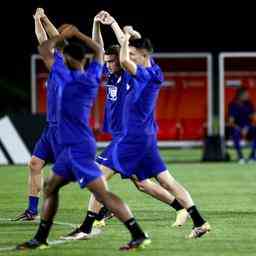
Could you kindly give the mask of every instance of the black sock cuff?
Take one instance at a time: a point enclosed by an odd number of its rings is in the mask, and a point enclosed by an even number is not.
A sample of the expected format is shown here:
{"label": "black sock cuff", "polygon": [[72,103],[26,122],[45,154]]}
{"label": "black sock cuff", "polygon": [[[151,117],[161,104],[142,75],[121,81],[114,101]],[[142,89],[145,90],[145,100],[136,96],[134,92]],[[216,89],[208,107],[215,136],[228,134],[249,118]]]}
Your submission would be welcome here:
{"label": "black sock cuff", "polygon": [[97,215],[96,219],[98,220],[96,221],[100,221],[105,218],[106,214],[109,212],[108,207],[107,209],[104,205],[100,210],[98,214]]}
{"label": "black sock cuff", "polygon": [[191,207],[187,209],[187,211],[190,215],[196,208],[194,204],[192,207],[191,205]]}
{"label": "black sock cuff", "polygon": [[191,218],[193,222],[195,227],[197,227],[201,226],[206,222],[200,214],[195,205],[193,205],[193,206],[187,209],[188,213],[189,213]]}
{"label": "black sock cuff", "polygon": [[53,221],[52,220],[48,221],[44,220],[41,220],[37,232],[34,237],[37,241],[43,242],[45,243],[48,237],[51,227],[53,223]]}
{"label": "black sock cuff", "polygon": [[87,211],[87,214],[83,222],[80,227],[80,231],[81,230],[86,233],[88,234],[92,232],[91,231],[93,226],[93,224],[97,217],[97,213],[91,211]]}
{"label": "black sock cuff", "polygon": [[178,199],[174,199],[174,201],[169,205],[172,207],[177,211],[182,210],[180,209],[184,209],[184,207],[176,200]]}

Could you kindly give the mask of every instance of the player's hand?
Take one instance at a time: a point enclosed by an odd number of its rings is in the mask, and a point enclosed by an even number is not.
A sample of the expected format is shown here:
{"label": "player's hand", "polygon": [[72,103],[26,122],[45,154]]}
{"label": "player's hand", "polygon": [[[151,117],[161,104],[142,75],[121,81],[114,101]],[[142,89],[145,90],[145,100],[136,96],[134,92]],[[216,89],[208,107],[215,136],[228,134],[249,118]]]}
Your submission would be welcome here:
{"label": "player's hand", "polygon": [[100,21],[102,24],[107,25],[112,25],[115,21],[115,20],[108,12],[104,11],[104,13]]}
{"label": "player's hand", "polygon": [[65,24],[64,24],[62,28],[62,26],[59,28],[61,32],[60,32],[62,37],[66,38],[70,38],[76,35],[79,31],[77,27],[73,25]]}
{"label": "player's hand", "polygon": [[103,18],[104,18],[106,14],[105,13],[107,12],[103,11],[101,11],[94,17],[94,21],[99,22],[101,22]]}
{"label": "player's hand", "polygon": [[124,33],[128,33],[130,34],[132,38],[138,39],[142,37],[141,36],[139,32],[135,30],[134,30],[132,26],[126,26],[123,28],[124,32]]}
{"label": "player's hand", "polygon": [[131,33],[133,31],[133,27],[132,26],[128,26],[128,25],[123,28],[124,33]]}
{"label": "player's hand", "polygon": [[39,19],[44,18],[46,16],[44,12],[44,9],[42,8],[37,8],[36,12],[34,16],[35,20],[36,18]]}

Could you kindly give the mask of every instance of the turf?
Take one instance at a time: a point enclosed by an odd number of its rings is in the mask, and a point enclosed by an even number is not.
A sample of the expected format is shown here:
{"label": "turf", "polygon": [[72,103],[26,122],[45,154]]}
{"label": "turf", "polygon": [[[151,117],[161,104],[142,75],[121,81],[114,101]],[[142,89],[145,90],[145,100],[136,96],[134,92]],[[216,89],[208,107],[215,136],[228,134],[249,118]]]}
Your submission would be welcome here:
{"label": "turf", "polygon": [[[168,255],[183,256],[198,256],[202,255],[213,256],[219,255],[223,256],[250,255],[255,255],[256,249],[256,233],[255,229],[256,223],[255,187],[256,173],[256,165],[239,165],[235,163],[215,164],[201,164],[197,163],[183,164],[178,163],[168,166],[175,177],[189,189],[198,206],[207,220],[211,223],[213,230],[206,236],[195,241],[186,240],[185,236],[190,232],[192,225],[190,220],[182,229],[172,229],[171,225],[175,218],[175,212],[168,206],[151,198],[136,190],[132,184],[127,181],[121,181],[119,177],[114,177],[110,184],[110,188],[128,203],[139,221],[152,238],[152,245],[143,251],[131,253],[133,255],[164,256]],[[35,223],[14,223],[2,219],[11,218],[26,208],[26,178],[27,174],[26,167],[19,166],[0,167],[0,255],[24,255],[24,253],[1,251],[1,248],[9,247],[31,238],[37,227]],[[118,247],[129,240],[129,234],[117,220],[113,218],[104,229],[101,235],[90,241],[77,241],[53,246],[49,249],[27,252],[26,255],[60,255],[75,256],[79,255],[96,256],[114,256],[123,255],[123,252],[118,252]],[[82,219],[88,199],[89,193],[79,189],[78,185],[72,183],[61,191],[59,211],[56,220],[71,223],[79,223]],[[61,225],[54,225],[49,240],[56,240],[61,235],[70,231],[70,227]],[[45,174],[49,171],[48,167]]]}

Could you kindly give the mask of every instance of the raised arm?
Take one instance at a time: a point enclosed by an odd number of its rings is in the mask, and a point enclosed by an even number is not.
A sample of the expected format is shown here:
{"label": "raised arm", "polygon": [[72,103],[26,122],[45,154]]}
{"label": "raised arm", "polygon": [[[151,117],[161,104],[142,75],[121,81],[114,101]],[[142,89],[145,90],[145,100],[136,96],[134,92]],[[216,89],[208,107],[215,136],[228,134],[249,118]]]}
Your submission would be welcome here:
{"label": "raised arm", "polygon": [[[125,37],[123,30],[122,30],[117,22],[108,12],[104,11],[103,10],[104,14],[102,18],[101,16],[100,22],[106,25],[112,26],[111,27],[114,32],[119,44],[122,45],[124,41]],[[132,28],[132,26],[128,26],[130,27],[130,31],[129,32],[132,38],[141,38],[141,37],[140,33]]]}
{"label": "raised arm", "polygon": [[45,41],[38,47],[39,52],[43,59],[48,69],[50,70],[54,62],[54,48],[56,48],[56,45],[61,42],[65,40],[67,38],[73,37],[78,31],[77,28],[71,25],[68,25],[66,24],[61,27],[61,34],[57,35],[52,38]]}
{"label": "raised arm", "polygon": [[125,36],[122,30],[116,20],[112,17],[113,20],[112,21],[110,24],[111,27],[114,32],[119,44],[122,45],[125,39]]}
{"label": "raised arm", "polygon": [[41,18],[43,25],[49,37],[50,38],[54,37],[58,35],[59,35],[59,31],[57,29],[45,14],[43,9],[41,8],[39,8],[43,14]]}
{"label": "raised arm", "polygon": [[93,24],[92,35],[92,40],[94,40],[96,42],[104,49],[104,43],[102,35],[100,26],[100,22],[102,18],[104,15],[104,11],[101,11],[101,12],[97,14],[94,18]]}
{"label": "raised arm", "polygon": [[136,75],[137,70],[137,66],[131,59],[130,61],[129,48],[129,40],[131,36],[129,32],[127,30],[124,35],[124,40],[121,46],[120,53],[120,62],[121,66],[131,74],[134,75]]}
{"label": "raised arm", "polygon": [[34,16],[35,26],[35,32],[37,39],[39,43],[39,45],[41,44],[48,39],[47,36],[47,35],[41,22],[42,13],[41,12],[38,8]]}
{"label": "raised arm", "polygon": [[49,70],[50,70],[54,62],[54,49],[56,46],[56,44],[64,40],[64,38],[61,38],[63,37],[59,35],[45,41],[38,47],[38,50],[46,65]]}
{"label": "raised arm", "polygon": [[94,41],[89,37],[85,35],[78,30],[77,30],[74,36],[78,38],[81,41],[94,52],[94,58],[101,64],[103,64],[103,60],[104,50],[102,46],[98,43]]}
{"label": "raised arm", "polygon": [[124,33],[116,21],[109,13],[105,11],[101,11],[101,13],[105,13],[100,17],[100,21],[102,24],[111,26],[111,27],[114,32],[119,44],[122,45],[122,44],[124,40]]}

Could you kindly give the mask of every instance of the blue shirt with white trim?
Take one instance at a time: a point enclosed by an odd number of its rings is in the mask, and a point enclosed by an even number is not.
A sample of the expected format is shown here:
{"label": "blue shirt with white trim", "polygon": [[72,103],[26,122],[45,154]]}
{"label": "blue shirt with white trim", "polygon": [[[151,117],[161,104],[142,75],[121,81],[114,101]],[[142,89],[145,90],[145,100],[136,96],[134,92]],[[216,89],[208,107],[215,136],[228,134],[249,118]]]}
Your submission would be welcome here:
{"label": "blue shirt with white trim", "polygon": [[103,73],[106,77],[105,85],[106,95],[103,126],[103,131],[109,133],[113,136],[123,133],[123,109],[126,95],[130,88],[130,81],[131,77],[127,72],[123,70],[118,74],[114,74],[109,72],[105,64]]}

